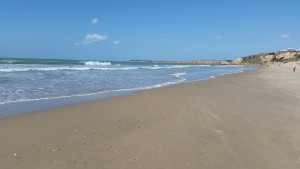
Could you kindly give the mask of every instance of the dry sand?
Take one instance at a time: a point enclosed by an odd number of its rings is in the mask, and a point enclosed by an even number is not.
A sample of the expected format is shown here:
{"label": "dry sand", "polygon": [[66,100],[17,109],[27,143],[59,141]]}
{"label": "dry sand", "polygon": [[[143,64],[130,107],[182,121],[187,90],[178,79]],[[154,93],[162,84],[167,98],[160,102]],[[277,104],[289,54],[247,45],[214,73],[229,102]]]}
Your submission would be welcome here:
{"label": "dry sand", "polygon": [[7,118],[0,120],[0,169],[32,169],[63,168],[74,169],[78,168],[95,169],[132,169],[136,168],[155,169],[198,169],[202,168],[225,169],[300,169],[300,70],[293,73],[291,68],[273,66],[268,68],[237,74],[224,76],[213,79],[140,92],[132,95],[94,101],[33,113]]}

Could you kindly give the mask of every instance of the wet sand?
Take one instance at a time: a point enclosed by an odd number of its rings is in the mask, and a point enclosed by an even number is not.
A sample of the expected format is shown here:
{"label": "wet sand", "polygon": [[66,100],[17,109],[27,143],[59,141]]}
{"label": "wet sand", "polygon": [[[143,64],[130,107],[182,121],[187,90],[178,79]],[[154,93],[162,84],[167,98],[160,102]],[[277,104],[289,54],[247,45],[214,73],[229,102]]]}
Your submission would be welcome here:
{"label": "wet sand", "polygon": [[155,169],[197,169],[201,168],[224,169],[300,169],[300,71],[292,72],[292,68],[273,66],[237,74],[223,76],[212,79],[139,92],[135,94],[77,104],[63,107],[6,118],[0,120],[0,169],[32,169],[61,168],[74,169],[78,168],[95,169],[107,168],[116,169],[132,169],[136,168]]}

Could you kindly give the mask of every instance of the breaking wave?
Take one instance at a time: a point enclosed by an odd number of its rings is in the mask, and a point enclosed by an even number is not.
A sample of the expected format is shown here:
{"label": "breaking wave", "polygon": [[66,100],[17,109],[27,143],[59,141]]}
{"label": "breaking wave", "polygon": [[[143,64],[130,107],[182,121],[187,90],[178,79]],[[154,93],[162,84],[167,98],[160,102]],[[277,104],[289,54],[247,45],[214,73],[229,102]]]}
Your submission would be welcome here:
{"label": "breaking wave", "polygon": [[171,76],[178,78],[181,76],[187,74],[184,72],[180,73],[168,74]]}
{"label": "breaking wave", "polygon": [[[5,73],[13,72],[17,72],[38,71],[79,71],[100,70],[104,71],[123,70],[129,70],[146,69],[150,69],[154,70],[161,69],[176,69],[183,68],[196,67],[201,65],[182,65],[162,66],[156,66],[158,65],[150,66],[122,66],[118,65],[114,66],[108,66],[112,64],[109,62],[86,62],[85,65],[79,66],[81,65],[75,66],[45,66],[47,67],[41,66],[17,66],[0,68],[0,72],[7,72]],[[103,66],[105,67],[100,67]],[[178,75],[173,75],[176,76]]]}
{"label": "breaking wave", "polygon": [[104,62],[92,61],[88,61],[83,63],[86,65],[95,66],[110,66],[111,64],[111,62]]}

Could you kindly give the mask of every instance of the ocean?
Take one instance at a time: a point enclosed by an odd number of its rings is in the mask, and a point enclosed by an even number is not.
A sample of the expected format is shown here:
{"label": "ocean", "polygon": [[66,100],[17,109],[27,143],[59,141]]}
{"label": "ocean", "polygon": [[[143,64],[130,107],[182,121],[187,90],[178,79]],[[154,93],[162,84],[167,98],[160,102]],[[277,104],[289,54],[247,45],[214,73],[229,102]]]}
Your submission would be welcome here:
{"label": "ocean", "polygon": [[69,60],[47,59],[24,59],[0,58],[0,117],[4,117],[17,114],[45,109],[86,101],[132,93],[136,91],[151,89],[199,80],[207,79],[226,74],[238,73],[246,70],[257,69],[253,66],[227,65],[202,65],[180,64],[174,64],[143,62],[111,61],[91,61]]}

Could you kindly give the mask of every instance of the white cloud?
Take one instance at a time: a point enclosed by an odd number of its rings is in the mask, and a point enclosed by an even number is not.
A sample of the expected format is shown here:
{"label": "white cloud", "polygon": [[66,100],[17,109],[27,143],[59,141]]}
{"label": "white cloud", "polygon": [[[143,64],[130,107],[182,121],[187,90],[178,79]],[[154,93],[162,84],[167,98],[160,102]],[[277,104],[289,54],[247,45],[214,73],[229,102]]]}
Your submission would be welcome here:
{"label": "white cloud", "polygon": [[106,35],[92,34],[87,34],[82,42],[78,42],[74,44],[77,45],[86,45],[96,42],[103,41],[107,39],[107,36]]}
{"label": "white cloud", "polygon": [[118,40],[115,40],[111,42],[116,45],[120,43],[122,41]]}
{"label": "white cloud", "polygon": [[290,38],[290,34],[289,33],[285,33],[281,35],[281,38],[285,39],[289,39]]}
{"label": "white cloud", "polygon": [[97,18],[93,18],[91,22],[91,24],[97,24],[99,21],[99,19]]}
{"label": "white cloud", "polygon": [[220,36],[218,35],[217,35],[213,37],[218,40],[224,39]]}

